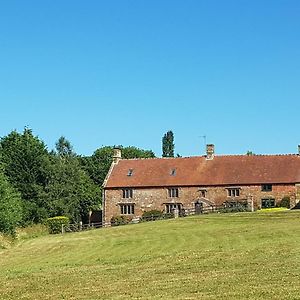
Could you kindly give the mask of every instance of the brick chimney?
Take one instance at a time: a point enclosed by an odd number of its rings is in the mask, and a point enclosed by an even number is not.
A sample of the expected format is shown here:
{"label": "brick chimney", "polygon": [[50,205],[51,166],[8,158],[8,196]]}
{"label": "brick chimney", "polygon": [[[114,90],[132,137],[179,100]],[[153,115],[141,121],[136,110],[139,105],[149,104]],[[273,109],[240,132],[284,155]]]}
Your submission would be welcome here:
{"label": "brick chimney", "polygon": [[298,155],[300,155],[300,143],[298,146]]}
{"label": "brick chimney", "polygon": [[208,160],[212,160],[214,157],[214,144],[207,144],[206,147],[206,159]]}
{"label": "brick chimney", "polygon": [[116,163],[122,158],[121,148],[118,147],[114,147],[113,152],[113,162]]}

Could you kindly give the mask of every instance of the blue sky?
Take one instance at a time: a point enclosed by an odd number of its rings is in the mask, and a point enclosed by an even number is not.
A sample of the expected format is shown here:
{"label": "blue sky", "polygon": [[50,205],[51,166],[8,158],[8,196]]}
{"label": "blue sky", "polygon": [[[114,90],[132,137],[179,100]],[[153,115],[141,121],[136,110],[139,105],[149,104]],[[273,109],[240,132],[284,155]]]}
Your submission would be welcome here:
{"label": "blue sky", "polygon": [[166,131],[173,130],[175,137],[176,151],[184,156],[203,154],[204,142],[201,136],[206,135],[208,143],[215,143],[217,154],[242,154],[249,150],[257,153],[295,153],[300,142],[300,1],[284,0],[225,0],[213,1],[195,0],[136,0],[88,1],[68,0],[20,1],[0,1],[0,136],[4,136],[14,129],[21,131],[27,125],[52,149],[57,139],[62,135],[67,136],[78,154],[89,155],[100,146],[120,144],[154,150],[157,155],[161,155],[161,138]]}

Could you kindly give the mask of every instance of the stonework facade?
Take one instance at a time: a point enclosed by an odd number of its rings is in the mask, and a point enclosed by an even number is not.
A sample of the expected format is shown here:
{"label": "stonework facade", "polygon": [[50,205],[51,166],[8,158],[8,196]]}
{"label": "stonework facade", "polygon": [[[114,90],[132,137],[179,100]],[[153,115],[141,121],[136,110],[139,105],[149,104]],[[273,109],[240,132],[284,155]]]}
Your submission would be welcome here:
{"label": "stonework facade", "polygon": [[124,215],[134,218],[142,217],[143,212],[151,210],[158,210],[169,213],[172,208],[178,208],[184,210],[195,210],[200,203],[202,207],[209,207],[220,206],[235,202],[251,204],[253,208],[257,209],[279,205],[283,198],[289,198],[291,208],[300,201],[300,155],[272,156],[215,156],[213,152],[214,147],[210,144],[208,157],[175,158],[171,159],[146,159],[122,160],[118,151],[104,184],[103,195],[103,220],[105,225],[110,225],[111,218],[115,216]]}
{"label": "stonework facade", "polygon": [[[262,185],[234,186],[233,189],[239,188],[240,192],[239,196],[233,197],[228,196],[228,190],[232,187],[228,186],[190,187],[178,187],[179,192],[178,197],[169,197],[169,188],[163,188],[159,187],[155,188],[136,188],[132,189],[132,198],[123,198],[123,189],[117,189],[119,188],[105,190],[104,212],[104,221],[106,225],[110,225],[110,221],[113,216],[122,215],[121,210],[121,205],[126,204],[134,204],[134,213],[130,216],[134,218],[141,217],[144,211],[154,210],[158,210],[166,212],[166,208],[168,204],[178,204],[182,205],[182,209],[195,209],[196,203],[203,203],[204,207],[212,204],[218,206],[224,205],[224,203],[233,201],[240,202],[244,202],[249,199],[253,200],[254,208],[259,210],[262,206],[262,199],[275,199],[275,205],[279,205],[284,197],[290,197],[292,207],[296,204],[296,195],[298,192],[298,200],[300,197],[300,187],[296,187],[295,184],[279,184],[277,185],[272,185],[272,191],[262,191]],[[202,196],[202,191],[205,191],[205,197]]]}

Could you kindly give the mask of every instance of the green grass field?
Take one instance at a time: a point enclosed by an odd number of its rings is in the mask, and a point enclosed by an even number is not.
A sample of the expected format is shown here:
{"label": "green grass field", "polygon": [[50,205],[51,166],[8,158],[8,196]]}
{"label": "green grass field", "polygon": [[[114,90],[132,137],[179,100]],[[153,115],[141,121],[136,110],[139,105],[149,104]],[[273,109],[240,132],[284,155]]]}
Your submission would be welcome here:
{"label": "green grass field", "polygon": [[300,299],[300,212],[285,211],[260,214],[256,213],[224,214],[206,215],[131,225],[70,234],[32,238],[21,241],[9,249],[0,250],[0,299],[155,299]]}

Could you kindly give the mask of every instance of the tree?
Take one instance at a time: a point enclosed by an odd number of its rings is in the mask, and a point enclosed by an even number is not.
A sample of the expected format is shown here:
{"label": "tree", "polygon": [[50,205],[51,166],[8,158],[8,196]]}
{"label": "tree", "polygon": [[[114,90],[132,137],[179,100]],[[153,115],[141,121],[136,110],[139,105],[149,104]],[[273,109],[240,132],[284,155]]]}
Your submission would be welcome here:
{"label": "tree", "polygon": [[60,145],[56,148],[57,153],[53,152],[51,155],[51,164],[48,183],[45,188],[44,201],[48,206],[49,216],[53,217],[61,215],[68,216],[72,222],[77,222],[81,221],[85,223],[87,222],[90,209],[95,206],[100,206],[101,202],[101,197],[100,188],[93,182],[82,168],[79,162],[79,158],[75,154],[72,149],[71,143],[64,138],[60,138],[56,145]]}
{"label": "tree", "polygon": [[70,142],[63,136],[62,135],[56,143],[56,150],[59,156],[61,156],[61,157],[74,155],[73,150],[73,148]]}
{"label": "tree", "polygon": [[45,205],[41,200],[42,198],[40,197],[43,192],[48,179],[49,155],[45,145],[38,137],[34,136],[31,129],[25,128],[22,134],[15,131],[2,138],[1,137],[0,146],[1,160],[4,167],[4,172],[11,184],[20,192],[24,209],[24,222],[39,222],[47,216]]}
{"label": "tree", "polygon": [[12,187],[3,173],[0,166],[0,231],[6,234],[14,234],[16,228],[20,223],[22,219],[22,207],[20,194]]}
{"label": "tree", "polygon": [[174,147],[175,149],[174,140],[174,135],[172,131],[168,131],[163,137],[162,140],[162,156],[165,157],[174,157]]}

